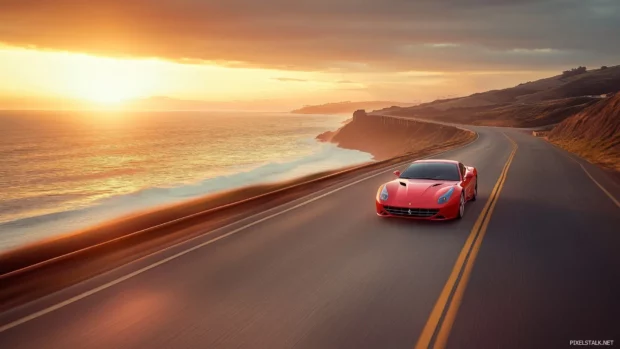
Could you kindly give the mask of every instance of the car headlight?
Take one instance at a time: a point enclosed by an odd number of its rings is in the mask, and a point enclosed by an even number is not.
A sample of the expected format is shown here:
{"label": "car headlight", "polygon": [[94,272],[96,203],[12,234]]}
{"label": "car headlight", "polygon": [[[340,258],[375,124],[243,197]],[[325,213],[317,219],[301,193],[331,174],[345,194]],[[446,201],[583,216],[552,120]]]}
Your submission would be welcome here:
{"label": "car headlight", "polygon": [[384,185],[382,190],[381,191],[380,196],[380,200],[382,201],[386,201],[388,198],[388,194],[387,187],[388,186]]}
{"label": "car headlight", "polygon": [[454,187],[451,187],[448,191],[441,196],[440,196],[438,200],[438,204],[442,204],[447,202],[450,198],[454,191]]}

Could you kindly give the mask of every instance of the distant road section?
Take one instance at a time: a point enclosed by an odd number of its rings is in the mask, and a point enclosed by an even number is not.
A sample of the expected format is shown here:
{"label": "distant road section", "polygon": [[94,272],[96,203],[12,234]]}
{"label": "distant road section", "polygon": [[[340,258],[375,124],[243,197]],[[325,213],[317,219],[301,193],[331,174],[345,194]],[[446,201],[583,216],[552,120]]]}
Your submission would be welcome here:
{"label": "distant road section", "polygon": [[[0,316],[0,349],[27,348],[391,348],[412,349],[424,334],[430,334],[424,348],[549,348],[568,347],[571,340],[619,340],[618,319],[620,312],[620,209],[610,197],[620,197],[610,178],[597,169],[548,143],[519,130],[471,126],[479,135],[478,141],[440,156],[477,167],[480,180],[478,201],[467,204],[464,219],[445,223],[378,218],[374,212],[374,200],[379,185],[393,178],[390,170],[332,187],[132,263]],[[457,291],[447,286],[459,262],[468,268],[467,280],[462,279],[465,272],[456,274],[455,285],[465,285]],[[484,235],[472,234],[484,224]],[[439,323],[426,333],[427,323]],[[439,303],[446,306],[438,312],[433,311]],[[442,301],[445,288],[448,296]]]}

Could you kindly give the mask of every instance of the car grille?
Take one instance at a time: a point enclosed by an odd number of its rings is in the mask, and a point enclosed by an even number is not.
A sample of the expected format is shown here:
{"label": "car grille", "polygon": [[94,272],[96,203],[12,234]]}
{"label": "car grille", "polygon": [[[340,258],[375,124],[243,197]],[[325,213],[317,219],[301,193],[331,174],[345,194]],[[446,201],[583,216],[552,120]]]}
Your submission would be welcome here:
{"label": "car grille", "polygon": [[396,216],[417,217],[426,218],[431,217],[435,215],[439,212],[439,209],[414,208],[398,207],[388,206],[384,206],[384,210],[390,214]]}

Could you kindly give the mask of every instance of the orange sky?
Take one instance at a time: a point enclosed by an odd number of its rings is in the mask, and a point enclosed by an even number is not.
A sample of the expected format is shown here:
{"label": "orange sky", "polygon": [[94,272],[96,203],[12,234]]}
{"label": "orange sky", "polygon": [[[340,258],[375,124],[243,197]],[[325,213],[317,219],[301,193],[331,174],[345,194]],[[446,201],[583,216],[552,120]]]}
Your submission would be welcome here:
{"label": "orange sky", "polygon": [[[258,2],[251,0],[205,1],[141,0],[6,0],[0,12],[0,107],[28,105],[35,98],[78,100],[105,106],[131,99],[155,96],[212,101],[272,101],[275,109],[347,100],[384,100],[413,102],[513,86],[519,83],[553,75],[577,65],[597,66],[618,64],[620,49],[602,39],[619,35],[620,4],[613,1],[569,1],[560,9],[550,0],[521,3],[505,0],[490,2],[477,0],[429,1],[317,0],[305,3],[276,0]],[[575,18],[585,25],[574,26]]]}
{"label": "orange sky", "polygon": [[25,108],[30,100],[43,97],[50,99],[75,99],[101,106],[115,105],[128,100],[158,96],[165,96],[181,99],[213,101],[229,101],[234,100],[251,101],[274,100],[273,110],[287,109],[303,105],[349,100],[386,100],[407,102],[433,99],[440,96],[455,95],[490,88],[500,87],[550,74],[547,72],[502,71],[474,72],[433,72],[415,71],[393,72],[359,72],[339,73],[312,71],[230,67],[210,63],[197,63],[187,64],[159,59],[101,57],[89,54],[40,50],[6,46],[0,48],[0,96],[22,100]]}

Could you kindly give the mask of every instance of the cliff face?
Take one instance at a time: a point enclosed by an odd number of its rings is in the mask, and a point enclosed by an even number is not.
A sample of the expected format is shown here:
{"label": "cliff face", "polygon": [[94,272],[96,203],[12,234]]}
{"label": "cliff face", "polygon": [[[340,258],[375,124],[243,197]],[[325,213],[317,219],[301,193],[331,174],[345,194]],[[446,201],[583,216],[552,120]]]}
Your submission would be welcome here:
{"label": "cliff face", "polygon": [[547,135],[550,141],[593,162],[620,172],[620,92],[614,95],[606,98],[561,122]]}
{"label": "cliff face", "polygon": [[388,117],[368,114],[363,110],[358,110],[353,115],[353,119],[347,124],[336,131],[323,133],[317,139],[334,143],[343,148],[360,150],[372,154],[376,160],[383,160],[410,152],[414,152],[435,147],[454,145],[472,139],[475,135],[470,132],[453,127],[412,120],[404,120]]}

